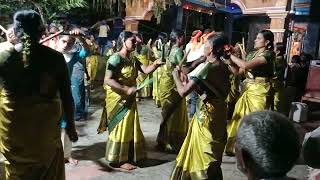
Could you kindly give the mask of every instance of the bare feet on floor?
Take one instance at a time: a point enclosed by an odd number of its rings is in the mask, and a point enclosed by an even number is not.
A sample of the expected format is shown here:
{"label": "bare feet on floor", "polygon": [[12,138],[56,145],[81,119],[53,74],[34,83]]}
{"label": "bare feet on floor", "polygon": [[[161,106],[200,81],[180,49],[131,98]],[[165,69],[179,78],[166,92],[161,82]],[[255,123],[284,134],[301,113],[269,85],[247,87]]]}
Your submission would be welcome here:
{"label": "bare feet on floor", "polygon": [[71,165],[75,165],[74,166],[78,164],[78,160],[74,159],[70,157],[71,158],[65,158],[65,162],[70,163]]}
{"label": "bare feet on floor", "polygon": [[122,165],[121,164],[120,168],[125,170],[129,170],[128,171],[136,169],[137,167],[131,164],[127,163],[126,163]]}

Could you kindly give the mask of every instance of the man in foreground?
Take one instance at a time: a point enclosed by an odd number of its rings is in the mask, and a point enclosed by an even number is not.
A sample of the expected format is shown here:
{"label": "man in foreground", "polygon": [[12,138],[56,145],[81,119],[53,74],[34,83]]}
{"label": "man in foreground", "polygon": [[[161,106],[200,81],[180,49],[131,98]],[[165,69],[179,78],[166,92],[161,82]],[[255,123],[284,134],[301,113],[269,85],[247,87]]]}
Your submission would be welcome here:
{"label": "man in foreground", "polygon": [[278,113],[270,111],[258,111],[250,114],[244,117],[239,129],[237,136],[235,148],[238,167],[248,178],[248,180],[266,179],[271,180],[287,180],[287,172],[291,170],[299,156],[300,152],[299,134],[295,129],[292,123],[284,116]]}

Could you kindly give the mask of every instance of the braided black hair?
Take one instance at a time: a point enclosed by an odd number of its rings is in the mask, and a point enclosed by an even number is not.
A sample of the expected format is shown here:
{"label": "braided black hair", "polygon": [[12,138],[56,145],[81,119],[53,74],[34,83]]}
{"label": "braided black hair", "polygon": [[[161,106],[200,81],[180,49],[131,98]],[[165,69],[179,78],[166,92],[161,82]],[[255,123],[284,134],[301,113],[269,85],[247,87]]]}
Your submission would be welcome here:
{"label": "braided black hair", "polygon": [[15,14],[13,19],[14,21],[13,30],[14,28],[15,36],[17,37],[18,41],[22,42],[23,46],[22,53],[23,57],[22,60],[25,68],[29,66],[29,57],[31,53],[31,48],[34,44],[38,43],[40,39],[42,34],[45,30],[45,29],[42,23],[40,15],[35,11],[33,10],[24,10],[20,11],[17,11]]}

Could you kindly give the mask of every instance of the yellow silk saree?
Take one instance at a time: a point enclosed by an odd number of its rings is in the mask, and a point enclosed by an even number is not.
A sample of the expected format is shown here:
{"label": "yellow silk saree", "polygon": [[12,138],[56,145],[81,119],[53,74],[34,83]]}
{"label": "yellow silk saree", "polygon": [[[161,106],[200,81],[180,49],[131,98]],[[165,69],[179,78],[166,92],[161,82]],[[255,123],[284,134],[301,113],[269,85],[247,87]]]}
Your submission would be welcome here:
{"label": "yellow silk saree", "polygon": [[236,103],[232,119],[231,124],[228,125],[228,140],[226,146],[226,150],[225,150],[227,154],[234,154],[234,145],[237,132],[239,126],[243,117],[248,114],[252,112],[269,109],[271,106],[271,99],[272,101],[271,92],[271,84],[268,82],[255,82],[247,79],[243,82],[245,83],[244,91],[238,100],[238,102]]}
{"label": "yellow silk saree", "polygon": [[202,101],[199,102],[197,111],[192,120],[190,125],[189,130],[184,142],[178,155],[176,159],[177,163],[175,168],[171,176],[171,180],[186,180],[193,179],[191,180],[206,179],[212,179],[212,176],[210,176],[210,171],[221,172],[220,167],[222,160],[222,156],[224,149],[226,141],[227,136],[226,129],[226,102],[214,100],[210,100],[204,104]]}
{"label": "yellow silk saree", "polygon": [[256,52],[250,52],[247,56],[247,61],[253,61],[257,57],[264,57],[266,61],[266,64],[256,67],[245,73],[247,78],[244,81],[244,87],[242,93],[237,102],[235,106],[234,112],[232,117],[231,122],[228,126],[228,138],[225,150],[226,154],[233,155],[234,153],[234,148],[235,138],[240,124],[243,117],[248,114],[252,112],[263,110],[267,110],[271,108],[272,100],[272,91],[270,79],[274,75],[273,66],[275,55],[273,51],[269,50],[266,50],[262,52],[254,51]]}
{"label": "yellow silk saree", "polygon": [[[151,97],[152,86],[153,85],[149,84],[145,86],[140,90],[138,91],[137,96],[142,98]],[[137,82],[137,86],[141,85],[143,82],[148,81],[149,81],[150,78],[152,78],[151,75],[142,73],[143,72],[138,72]],[[145,54],[141,54],[136,56],[137,58],[143,65],[148,66],[150,63],[150,61]]]}
{"label": "yellow silk saree", "polygon": [[[21,61],[20,56],[11,56],[13,52],[10,48],[11,44],[7,42],[0,44],[0,141],[0,152],[5,156],[4,166],[5,170],[4,175],[4,179],[11,180],[21,179],[22,180],[36,179],[47,180],[65,180],[64,158],[62,145],[60,137],[60,122],[62,115],[62,105],[57,84],[59,84],[57,77],[61,75],[64,68],[64,78],[67,78],[67,69],[63,57],[45,46],[35,45],[32,49],[38,53],[32,55],[32,64],[28,70],[24,68],[22,63],[14,63]],[[41,69],[34,68],[41,64]]]}
{"label": "yellow silk saree", "polygon": [[[168,151],[178,152],[183,142],[188,130],[188,119],[186,102],[185,98],[182,98],[177,92],[175,83],[173,79],[172,72],[173,68],[171,63],[178,63],[176,62],[166,62],[168,63],[161,68],[162,73],[160,83],[159,82],[160,88],[160,99],[162,110],[162,120],[159,131],[157,139],[158,145]],[[182,51],[178,48],[172,50],[173,55],[171,53],[171,57],[175,56],[176,51]]]}
{"label": "yellow silk saree", "polygon": [[[106,119],[102,118],[101,121],[100,126],[98,131],[101,132],[105,131],[108,126],[109,136],[106,147],[106,152],[105,157],[107,161],[111,164],[119,165],[119,164],[127,162],[138,162],[146,158],[145,145],[145,141],[140,127],[139,118],[135,97],[130,97],[119,93],[115,90],[109,86],[106,86],[106,105],[105,109],[107,110],[105,118]],[[112,65],[116,68],[114,73],[118,80],[120,84],[125,85],[130,87],[136,85],[136,78],[138,74],[136,65],[137,64],[135,59],[127,60],[129,59],[123,59],[116,53],[112,55],[108,61],[108,66]],[[122,110],[120,110],[124,107],[128,108],[124,114]],[[120,118],[117,123],[113,123],[116,118]],[[113,127],[110,129],[111,125]]]}

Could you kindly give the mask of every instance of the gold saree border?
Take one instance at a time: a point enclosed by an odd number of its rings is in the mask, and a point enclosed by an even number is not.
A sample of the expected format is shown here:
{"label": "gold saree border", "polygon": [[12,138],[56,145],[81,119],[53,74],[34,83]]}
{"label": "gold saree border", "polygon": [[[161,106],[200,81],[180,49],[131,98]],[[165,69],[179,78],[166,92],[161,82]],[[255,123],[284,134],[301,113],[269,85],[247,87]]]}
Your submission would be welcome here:
{"label": "gold saree border", "polygon": [[146,159],[145,143],[144,141],[138,142],[134,142],[133,140],[129,142],[115,142],[110,139],[109,139],[107,143],[106,149],[106,153],[105,157],[108,162],[115,163],[121,163],[129,161],[137,162]]}

